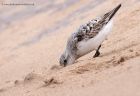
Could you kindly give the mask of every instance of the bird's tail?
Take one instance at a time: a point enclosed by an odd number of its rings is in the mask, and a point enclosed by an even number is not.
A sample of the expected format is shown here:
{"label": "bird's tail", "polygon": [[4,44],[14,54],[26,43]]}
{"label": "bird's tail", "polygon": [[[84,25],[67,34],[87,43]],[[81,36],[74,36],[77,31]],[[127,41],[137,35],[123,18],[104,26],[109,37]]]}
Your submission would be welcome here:
{"label": "bird's tail", "polygon": [[104,20],[110,21],[112,18],[120,8],[121,6],[121,4],[119,4],[119,5],[109,12],[107,13],[103,16]]}

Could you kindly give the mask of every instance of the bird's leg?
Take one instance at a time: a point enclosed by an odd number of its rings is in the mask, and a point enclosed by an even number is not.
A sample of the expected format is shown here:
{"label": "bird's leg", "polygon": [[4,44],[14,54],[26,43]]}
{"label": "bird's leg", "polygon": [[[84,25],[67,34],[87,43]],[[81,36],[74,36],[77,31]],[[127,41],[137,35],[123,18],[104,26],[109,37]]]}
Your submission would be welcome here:
{"label": "bird's leg", "polygon": [[99,45],[98,49],[96,51],[95,55],[92,57],[94,58],[98,57],[100,54],[99,50],[101,47],[101,45]]}

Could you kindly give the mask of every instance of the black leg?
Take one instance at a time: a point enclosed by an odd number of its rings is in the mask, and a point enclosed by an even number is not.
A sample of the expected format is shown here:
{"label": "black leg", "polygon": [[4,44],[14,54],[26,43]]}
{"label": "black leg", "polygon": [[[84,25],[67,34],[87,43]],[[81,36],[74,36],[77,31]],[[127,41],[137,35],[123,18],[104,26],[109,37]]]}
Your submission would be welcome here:
{"label": "black leg", "polygon": [[94,58],[98,57],[100,54],[99,49],[101,48],[101,44],[96,51],[95,55],[92,57]]}

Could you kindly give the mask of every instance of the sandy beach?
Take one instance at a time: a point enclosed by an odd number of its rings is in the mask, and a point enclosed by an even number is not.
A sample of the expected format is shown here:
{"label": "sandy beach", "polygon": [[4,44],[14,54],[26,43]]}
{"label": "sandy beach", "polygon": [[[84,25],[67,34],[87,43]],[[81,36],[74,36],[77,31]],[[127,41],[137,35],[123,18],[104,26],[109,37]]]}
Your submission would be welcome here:
{"label": "sandy beach", "polygon": [[[34,5],[0,5],[0,22],[1,20],[0,27],[0,96],[140,96],[140,30],[140,0],[39,0],[30,0],[30,2],[27,0],[20,2],[17,0],[3,0],[2,2],[6,4],[11,3],[34,3]],[[114,25],[111,33],[108,37],[103,43],[101,49],[101,54],[98,58],[93,58],[95,51],[92,52],[84,56],[77,60],[75,64],[65,67],[59,66],[59,58],[65,48],[67,40],[71,33],[76,31],[79,26],[92,19],[105,13],[109,11],[119,4],[120,2],[122,5],[121,9],[118,12],[113,19],[114,21]]]}

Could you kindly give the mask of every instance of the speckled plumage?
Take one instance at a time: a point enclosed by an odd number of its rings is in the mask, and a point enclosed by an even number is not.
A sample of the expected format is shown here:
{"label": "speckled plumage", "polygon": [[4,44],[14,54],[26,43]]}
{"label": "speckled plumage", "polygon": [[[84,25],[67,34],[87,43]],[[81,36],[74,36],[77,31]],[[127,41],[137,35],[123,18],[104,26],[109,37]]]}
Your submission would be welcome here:
{"label": "speckled plumage", "polygon": [[[97,49],[100,44],[104,41],[109,32],[108,28],[109,29],[111,26],[111,20],[112,18],[121,6],[121,4],[118,5],[118,6],[109,12],[99,17],[88,22],[83,25],[81,25],[79,29],[71,35],[67,42],[66,50],[65,51],[62,55],[60,59],[60,64],[65,66],[65,65],[74,63],[75,60],[84,55],[92,51]],[[106,31],[107,29],[108,31]]]}

